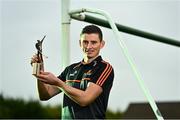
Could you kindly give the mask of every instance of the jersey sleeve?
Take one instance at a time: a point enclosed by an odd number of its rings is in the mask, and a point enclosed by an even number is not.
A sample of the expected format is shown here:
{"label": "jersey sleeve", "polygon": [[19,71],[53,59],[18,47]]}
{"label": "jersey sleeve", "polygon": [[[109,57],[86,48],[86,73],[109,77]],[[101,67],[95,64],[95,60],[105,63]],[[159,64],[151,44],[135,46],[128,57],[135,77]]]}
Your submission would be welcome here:
{"label": "jersey sleeve", "polygon": [[104,62],[104,63],[98,66],[97,67],[91,76],[91,82],[92,82],[98,85],[104,89],[105,88],[108,86],[111,87],[113,82],[114,76],[114,71],[112,66],[108,63]]}
{"label": "jersey sleeve", "polygon": [[66,77],[68,72],[68,67],[66,67],[62,73],[58,76],[58,78],[65,82],[66,81]]}

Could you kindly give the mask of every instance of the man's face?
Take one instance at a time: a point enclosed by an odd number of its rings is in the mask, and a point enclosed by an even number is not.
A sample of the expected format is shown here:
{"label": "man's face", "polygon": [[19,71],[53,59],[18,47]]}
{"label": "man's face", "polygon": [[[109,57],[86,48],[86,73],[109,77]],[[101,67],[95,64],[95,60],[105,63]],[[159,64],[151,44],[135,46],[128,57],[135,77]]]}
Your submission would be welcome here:
{"label": "man's face", "polygon": [[95,33],[88,34],[84,33],[86,34],[81,35],[80,42],[80,46],[82,49],[85,56],[90,59],[96,57],[98,54],[99,56],[100,49],[103,48],[104,44],[104,41],[103,40],[101,41],[100,42],[99,35]]}

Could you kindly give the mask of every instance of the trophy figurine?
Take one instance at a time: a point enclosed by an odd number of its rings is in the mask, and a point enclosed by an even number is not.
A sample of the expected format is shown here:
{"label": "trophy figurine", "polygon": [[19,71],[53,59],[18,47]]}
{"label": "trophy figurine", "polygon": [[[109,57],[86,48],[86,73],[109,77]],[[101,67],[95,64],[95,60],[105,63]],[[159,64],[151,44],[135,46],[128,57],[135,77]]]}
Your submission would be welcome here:
{"label": "trophy figurine", "polygon": [[37,50],[37,57],[38,61],[37,62],[32,64],[33,69],[33,73],[31,74],[35,75],[39,75],[40,71],[41,69],[42,71],[43,65],[43,60],[42,47],[42,43],[44,39],[46,36],[44,36],[42,40],[37,40],[37,44],[36,42],[35,46]]}

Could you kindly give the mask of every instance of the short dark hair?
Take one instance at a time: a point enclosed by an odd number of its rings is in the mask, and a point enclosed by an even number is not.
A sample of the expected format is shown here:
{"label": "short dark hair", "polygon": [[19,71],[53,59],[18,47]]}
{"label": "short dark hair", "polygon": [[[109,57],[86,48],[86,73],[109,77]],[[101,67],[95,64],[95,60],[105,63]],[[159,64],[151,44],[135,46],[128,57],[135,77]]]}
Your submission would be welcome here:
{"label": "short dark hair", "polygon": [[95,33],[99,35],[99,38],[101,42],[103,40],[103,36],[102,32],[100,28],[94,25],[87,25],[89,26],[85,26],[82,30],[81,34],[79,35],[82,35],[86,33],[88,34]]}

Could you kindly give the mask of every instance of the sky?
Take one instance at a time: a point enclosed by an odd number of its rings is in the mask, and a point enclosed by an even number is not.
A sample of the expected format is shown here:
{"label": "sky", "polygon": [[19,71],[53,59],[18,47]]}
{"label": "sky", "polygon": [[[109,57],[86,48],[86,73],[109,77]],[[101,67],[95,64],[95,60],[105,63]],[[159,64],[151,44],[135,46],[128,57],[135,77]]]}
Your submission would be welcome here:
{"label": "sky", "polygon": [[[32,75],[32,68],[30,65],[31,56],[36,53],[35,44],[37,39],[42,39],[45,34],[46,36],[43,45],[43,52],[49,58],[45,59],[45,70],[58,75],[63,71],[61,59],[62,55],[61,46],[61,0],[0,0],[0,27],[0,76],[0,91],[4,96],[8,96],[16,98],[23,98],[26,100],[33,99],[38,100],[38,96],[36,84],[36,80]],[[146,85],[155,101],[161,102],[168,101],[180,101],[180,48],[134,36],[120,32],[119,34],[125,43]],[[97,0],[71,0],[70,5],[70,10],[81,8],[87,8],[100,9],[110,13],[114,21],[120,24],[175,39],[180,41],[180,0]],[[109,102],[109,108],[113,110],[125,110],[130,102],[147,102],[147,101],[134,76],[132,71],[129,66],[113,33],[112,30],[101,27],[104,34],[105,46],[101,52],[102,57],[107,61],[111,63],[115,71],[115,77],[113,87],[111,91]],[[82,58],[82,53],[78,43],[80,31],[87,23],[74,20],[71,20],[70,33],[70,43],[69,47],[70,51],[70,63],[79,62]],[[54,105],[62,103],[62,95],[59,95],[46,102],[41,102],[44,104],[50,104]]]}

